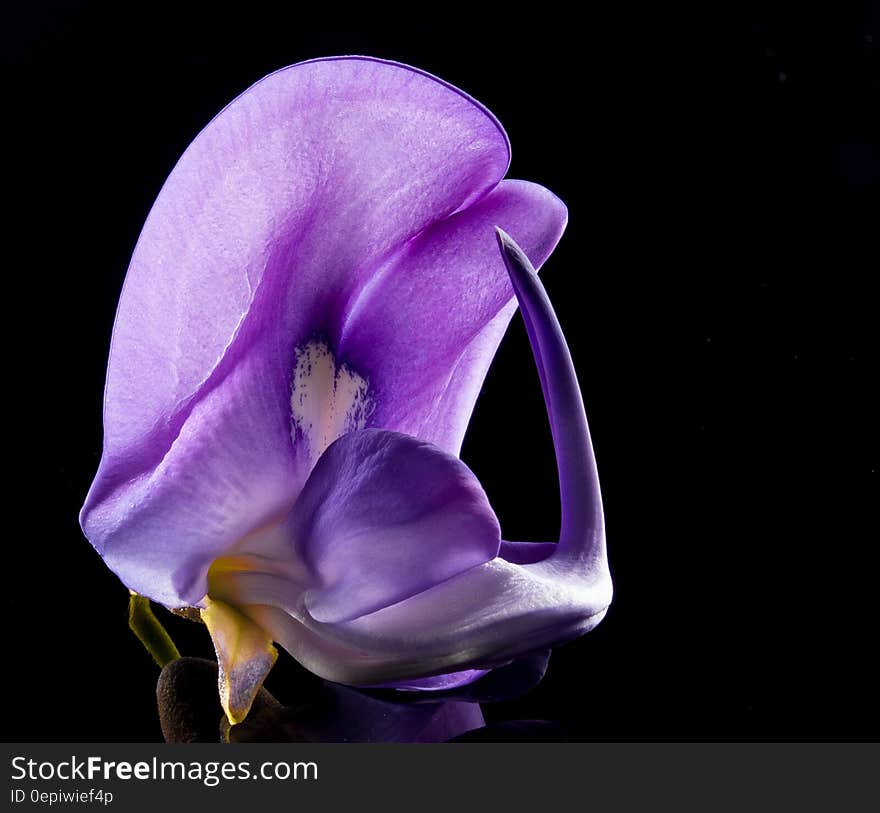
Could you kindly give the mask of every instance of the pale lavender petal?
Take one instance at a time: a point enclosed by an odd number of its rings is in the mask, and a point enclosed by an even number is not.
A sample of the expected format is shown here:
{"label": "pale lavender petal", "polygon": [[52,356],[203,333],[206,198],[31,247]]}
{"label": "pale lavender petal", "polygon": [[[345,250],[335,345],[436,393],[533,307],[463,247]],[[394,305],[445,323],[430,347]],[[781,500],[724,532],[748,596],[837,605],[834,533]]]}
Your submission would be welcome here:
{"label": "pale lavender petal", "polygon": [[593,628],[604,616],[611,597],[610,580],[587,573],[568,573],[550,566],[552,560],[522,567],[497,558],[400,603],[344,624],[320,624],[306,615],[293,616],[290,612],[264,605],[247,606],[246,613],[265,628],[279,644],[309,670],[329,680],[356,685],[374,685],[469,669],[497,667],[520,655],[574,638]]}
{"label": "pale lavender petal", "polygon": [[271,386],[273,371],[264,354],[254,353],[240,363],[224,380],[224,386],[204,395],[192,412],[168,454],[153,468],[83,510],[83,528],[107,563],[129,588],[169,606],[193,605],[205,595],[205,572],[216,554],[259,527],[278,519],[293,504],[289,484],[295,480],[286,396]]}
{"label": "pale lavender petal", "polygon": [[305,563],[313,581],[304,596],[305,611],[321,622],[343,622],[400,601],[496,557],[500,543],[500,528],[484,492],[472,473],[461,461],[436,447],[406,435],[380,430],[369,429],[347,434],[331,445],[319,460],[295,505],[290,525],[296,559]]}
{"label": "pale lavender petal", "polygon": [[232,343],[267,271],[275,267],[288,277],[286,294],[294,320],[308,330],[334,333],[346,304],[387,255],[417,232],[479,198],[502,179],[510,157],[506,137],[493,116],[467,95],[413,68],[367,58],[341,58],[300,63],[267,76],[232,102],[200,133],[181,158],[156,200],[132,257],[116,322],[107,387],[107,448],[111,452],[151,441],[165,446],[179,414],[207,380]]}
{"label": "pale lavender petal", "polygon": [[492,114],[461,92],[413,68],[368,58],[341,58],[301,63],[264,78],[219,114],[192,143],[168,179],[151,212],[134,253],[116,318],[105,397],[105,447],[102,462],[80,518],[85,532],[126,584],[165,604],[191,603],[204,585],[204,573],[211,559],[258,525],[285,512],[307,476],[311,457],[293,455],[289,438],[291,384],[299,346],[319,335],[334,346],[351,306],[374,273],[414,235],[484,196],[502,177],[510,157],[506,138]]}
{"label": "pale lavender petal", "polygon": [[405,432],[457,453],[487,369],[515,309],[509,277],[491,237],[494,224],[501,223],[518,238],[540,265],[553,250],[565,227],[568,212],[560,200],[542,186],[508,179],[471,207],[431,226],[409,243],[380,270],[351,309],[339,345],[340,355],[369,380],[378,403],[370,424]]}

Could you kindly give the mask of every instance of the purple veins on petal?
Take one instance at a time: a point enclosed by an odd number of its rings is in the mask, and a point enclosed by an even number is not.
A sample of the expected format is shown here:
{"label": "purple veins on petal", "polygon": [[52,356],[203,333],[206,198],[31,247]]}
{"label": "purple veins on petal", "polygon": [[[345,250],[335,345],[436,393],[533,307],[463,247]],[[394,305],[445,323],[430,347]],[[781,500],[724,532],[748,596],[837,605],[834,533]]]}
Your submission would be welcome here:
{"label": "purple veins on petal", "polygon": [[[504,267],[483,236],[494,223],[502,223],[540,263],[550,254],[566,224],[566,208],[550,191],[523,181],[502,180],[510,158],[507,139],[494,116],[470,97],[422,71],[394,63],[360,57],[311,61],[286,68],[253,85],[212,120],[184,153],[156,200],[133,254],[115,322],[105,394],[103,459],[80,517],[85,534],[130,588],[169,606],[194,605],[205,595],[208,567],[245,537],[289,511],[323,448],[341,432],[364,426],[405,432],[457,453],[479,389],[514,307]],[[361,412],[340,421],[306,443],[293,399],[317,388],[297,389],[298,353],[318,335],[333,354],[335,368],[365,381]]]}

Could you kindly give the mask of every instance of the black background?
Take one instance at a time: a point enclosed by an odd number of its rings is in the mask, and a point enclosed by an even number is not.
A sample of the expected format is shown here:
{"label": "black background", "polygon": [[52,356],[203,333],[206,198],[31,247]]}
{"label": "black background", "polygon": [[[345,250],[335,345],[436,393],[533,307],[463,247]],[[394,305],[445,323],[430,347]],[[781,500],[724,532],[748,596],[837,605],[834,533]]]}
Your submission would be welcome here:
{"label": "black background", "polygon": [[[623,3],[573,16],[565,4],[400,6],[286,3],[142,5],[56,3],[7,4],[2,31],[7,89],[4,126],[11,181],[5,184],[6,458],[2,729],[4,740],[159,740],[154,698],[156,669],[126,628],[127,593],[81,535],[76,516],[100,457],[103,376],[115,305],[131,250],[161,184],[188,143],[221,107],[256,80],[280,66],[316,56],[357,52],[408,62],[441,76],[484,102],[503,121],[514,147],[511,175],[543,183],[569,204],[570,227],[542,274],[580,370],[605,495],[609,546],[617,596],[608,617],[593,633],[556,651],[544,684],[522,699],[485,709],[488,719],[558,718],[591,739],[876,738],[880,730],[874,661],[878,637],[877,402],[874,397],[878,202],[878,19],[872,3],[711,4],[711,10]],[[557,532],[558,510],[552,449],[524,332],[517,319],[502,347],[476,411],[462,455],[484,483],[508,538],[548,538]],[[170,625],[187,654],[212,653],[204,631],[175,618]],[[283,700],[286,663],[268,683]]]}

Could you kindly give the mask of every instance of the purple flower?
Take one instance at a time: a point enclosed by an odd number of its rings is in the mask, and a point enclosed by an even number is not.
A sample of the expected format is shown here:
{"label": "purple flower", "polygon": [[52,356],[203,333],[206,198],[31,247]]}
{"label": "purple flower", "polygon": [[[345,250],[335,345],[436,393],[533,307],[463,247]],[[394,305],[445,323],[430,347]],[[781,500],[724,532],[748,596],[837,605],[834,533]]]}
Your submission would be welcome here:
{"label": "purple flower", "polygon": [[[105,392],[103,459],[81,514],[82,529],[109,566],[129,588],[169,607],[199,606],[217,648],[223,698],[230,720],[242,719],[276,655],[273,639],[313,672],[336,682],[436,689],[462,684],[518,655],[579,635],[602,619],[611,597],[599,489],[582,400],[562,333],[527,255],[539,266],[556,245],[566,222],[565,206],[544,187],[503,178],[509,163],[509,143],[497,119],[465,93],[414,68],[369,58],[331,58],[291,66],[262,79],[223,110],[188,147],[158,196],[132,256],[115,323]],[[560,543],[506,543],[483,489],[458,455],[466,425],[491,359],[515,309],[514,292],[521,305],[546,400],[558,461],[563,512]]]}

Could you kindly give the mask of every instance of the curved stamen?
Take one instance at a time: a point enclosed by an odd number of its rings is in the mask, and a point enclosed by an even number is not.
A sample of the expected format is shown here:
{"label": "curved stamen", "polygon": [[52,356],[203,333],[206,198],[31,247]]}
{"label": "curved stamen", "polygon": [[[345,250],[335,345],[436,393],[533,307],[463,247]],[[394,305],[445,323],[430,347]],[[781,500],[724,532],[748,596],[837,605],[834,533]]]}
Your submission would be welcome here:
{"label": "curved stamen", "polygon": [[550,424],[556,456],[561,500],[561,527],[558,548],[552,556],[556,559],[563,557],[585,563],[605,558],[604,519],[597,470],[581,393],[565,338],[545,290],[528,258],[512,238],[502,230],[496,227],[500,249],[522,312],[538,371]]}

